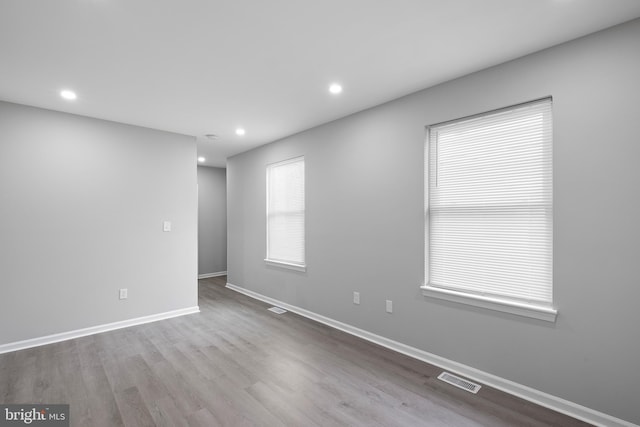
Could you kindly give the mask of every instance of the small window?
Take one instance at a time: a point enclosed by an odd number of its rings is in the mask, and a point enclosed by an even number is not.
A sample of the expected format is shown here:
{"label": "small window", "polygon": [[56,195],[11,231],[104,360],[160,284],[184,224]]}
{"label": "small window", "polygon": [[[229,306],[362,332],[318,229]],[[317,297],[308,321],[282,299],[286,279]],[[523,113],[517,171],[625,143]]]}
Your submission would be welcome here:
{"label": "small window", "polygon": [[430,126],[425,157],[425,199],[426,203],[425,228],[426,280],[423,290],[426,295],[551,321],[555,321],[556,311],[553,307],[552,270],[552,235],[553,223],[552,200],[552,130],[551,99],[545,99],[473,117]]}
{"label": "small window", "polygon": [[304,157],[299,157],[281,162],[267,165],[267,255],[265,260],[268,264],[302,271],[306,269],[305,260],[305,168]]}

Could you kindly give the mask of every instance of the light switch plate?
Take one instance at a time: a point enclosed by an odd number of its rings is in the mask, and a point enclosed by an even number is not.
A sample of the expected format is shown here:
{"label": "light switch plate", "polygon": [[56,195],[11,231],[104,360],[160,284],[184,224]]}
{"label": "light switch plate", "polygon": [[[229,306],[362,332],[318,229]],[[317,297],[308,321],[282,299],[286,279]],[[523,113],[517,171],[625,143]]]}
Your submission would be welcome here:
{"label": "light switch plate", "polygon": [[169,221],[164,221],[163,224],[163,231],[166,232],[170,232],[171,230],[171,222]]}
{"label": "light switch plate", "polygon": [[119,299],[127,299],[128,297],[128,289],[124,288],[120,289],[119,290]]}

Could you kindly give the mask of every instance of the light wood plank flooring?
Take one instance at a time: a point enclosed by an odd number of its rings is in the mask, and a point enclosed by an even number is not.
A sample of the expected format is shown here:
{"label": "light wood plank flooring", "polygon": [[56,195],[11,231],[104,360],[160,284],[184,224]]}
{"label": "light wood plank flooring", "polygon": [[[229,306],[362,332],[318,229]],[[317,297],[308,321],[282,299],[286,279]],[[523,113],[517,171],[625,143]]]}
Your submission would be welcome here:
{"label": "light wood plank flooring", "polygon": [[291,313],[277,315],[267,311],[268,305],[224,288],[225,277],[199,280],[201,313],[105,333],[26,350],[0,355],[0,403],[69,403],[71,407],[71,425],[76,426],[376,426],[448,426],[463,427],[492,426],[582,426],[586,424],[486,387],[476,396],[436,380],[441,370]]}

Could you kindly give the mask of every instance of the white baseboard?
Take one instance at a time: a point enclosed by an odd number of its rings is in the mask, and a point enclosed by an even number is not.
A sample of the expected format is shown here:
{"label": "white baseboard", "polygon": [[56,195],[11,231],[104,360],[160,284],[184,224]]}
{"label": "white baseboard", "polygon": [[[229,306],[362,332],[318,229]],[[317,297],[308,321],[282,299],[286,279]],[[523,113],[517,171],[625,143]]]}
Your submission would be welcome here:
{"label": "white baseboard", "polygon": [[227,274],[227,271],[222,271],[218,272],[202,274],[198,275],[198,279],[203,279],[215,277],[223,276]]}
{"label": "white baseboard", "polygon": [[0,345],[0,354],[49,344],[104,332],[143,324],[171,318],[200,312],[199,306],[192,307],[165,312],[147,316],[130,319],[66,332],[35,338],[6,344]]}
{"label": "white baseboard", "polygon": [[318,314],[296,306],[291,305],[227,282],[226,287],[235,291],[279,307],[353,335],[411,357],[434,365],[518,397],[539,405],[600,427],[640,427],[632,423],[543,392],[454,361],[436,355],[372,333]]}

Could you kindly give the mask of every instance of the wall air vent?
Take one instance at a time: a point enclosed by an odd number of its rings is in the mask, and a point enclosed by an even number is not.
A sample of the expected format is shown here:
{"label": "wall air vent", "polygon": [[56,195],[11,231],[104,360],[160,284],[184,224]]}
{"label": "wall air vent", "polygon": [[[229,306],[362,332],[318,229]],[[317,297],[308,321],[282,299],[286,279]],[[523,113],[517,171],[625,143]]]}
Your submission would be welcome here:
{"label": "wall air vent", "polygon": [[446,372],[442,372],[437,378],[440,380],[459,388],[475,394],[480,390],[481,386],[462,378],[450,373]]}

